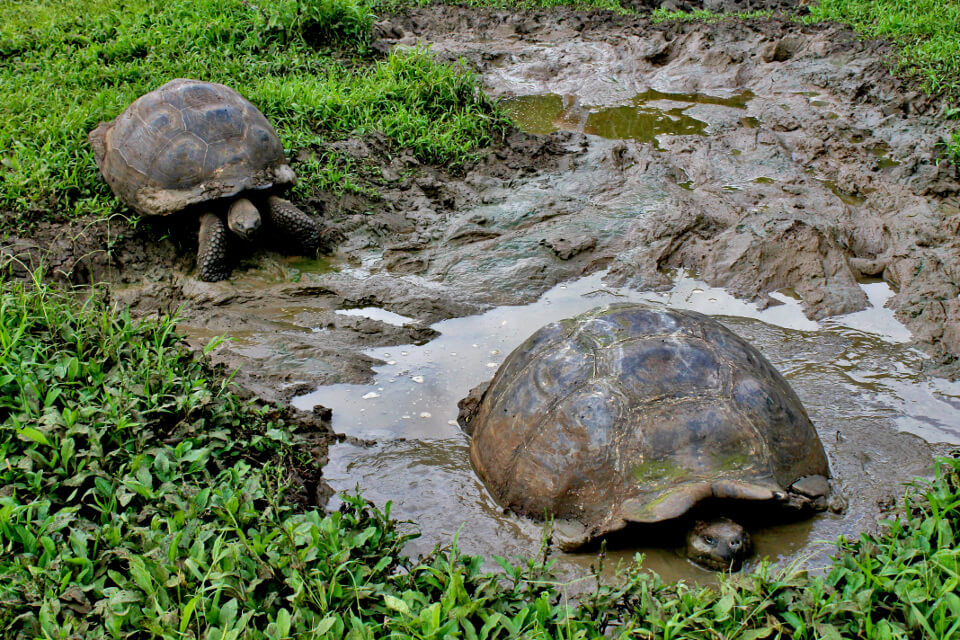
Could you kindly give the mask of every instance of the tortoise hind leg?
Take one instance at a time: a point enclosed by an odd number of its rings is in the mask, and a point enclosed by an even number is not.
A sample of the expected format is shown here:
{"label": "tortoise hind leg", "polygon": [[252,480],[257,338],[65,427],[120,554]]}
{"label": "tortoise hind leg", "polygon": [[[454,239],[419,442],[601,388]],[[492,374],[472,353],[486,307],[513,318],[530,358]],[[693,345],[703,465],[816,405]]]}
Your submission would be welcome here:
{"label": "tortoise hind leg", "polygon": [[221,217],[212,213],[204,213],[200,219],[199,243],[197,259],[197,274],[199,279],[208,282],[214,282],[227,279],[229,275],[229,270],[226,263],[227,235],[227,227]]}
{"label": "tortoise hind leg", "polygon": [[272,223],[278,231],[294,240],[304,249],[326,251],[331,248],[335,234],[331,226],[325,225],[302,211],[289,201],[277,196],[269,196],[267,203],[268,215]]}

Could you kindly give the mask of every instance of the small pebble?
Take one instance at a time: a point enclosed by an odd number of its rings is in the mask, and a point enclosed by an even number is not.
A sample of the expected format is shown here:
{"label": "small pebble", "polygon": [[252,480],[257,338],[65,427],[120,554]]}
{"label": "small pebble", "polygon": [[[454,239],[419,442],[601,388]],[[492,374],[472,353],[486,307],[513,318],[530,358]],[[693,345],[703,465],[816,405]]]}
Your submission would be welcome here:
{"label": "small pebble", "polygon": [[427,412],[421,412],[420,415],[421,418],[428,418],[432,417],[431,413]]}
{"label": "small pebble", "polygon": [[380,394],[371,391],[366,394],[362,396],[362,399],[370,399],[380,397]]}
{"label": "small pebble", "polygon": [[412,379],[415,383],[421,383],[425,382],[423,376],[413,376]]}

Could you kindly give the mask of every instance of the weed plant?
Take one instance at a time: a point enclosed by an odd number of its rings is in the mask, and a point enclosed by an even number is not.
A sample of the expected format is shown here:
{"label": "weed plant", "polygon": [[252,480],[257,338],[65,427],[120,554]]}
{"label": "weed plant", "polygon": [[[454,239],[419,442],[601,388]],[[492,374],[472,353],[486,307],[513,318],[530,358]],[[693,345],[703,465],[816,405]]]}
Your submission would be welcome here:
{"label": "weed plant", "polygon": [[274,0],[254,3],[243,0],[39,0],[0,3],[0,206],[6,227],[19,226],[25,213],[60,218],[86,214],[107,215],[124,209],[100,179],[86,136],[100,121],[113,119],[135,98],[178,76],[228,84],[257,105],[274,124],[290,156],[296,159],[299,151],[316,150],[318,157],[294,165],[301,173],[300,195],[323,189],[356,189],[355,167],[347,160],[323,149],[326,142],[376,131],[384,132],[396,147],[411,150],[421,161],[454,165],[467,159],[506,123],[479,90],[474,75],[463,66],[438,63],[426,50],[395,53],[384,60],[369,56],[373,6],[366,0]]}
{"label": "weed plant", "polygon": [[960,459],[942,460],[936,478],[912,488],[902,517],[887,522],[883,533],[839,544],[835,561],[824,576],[769,568],[724,578],[716,589],[663,582],[636,563],[576,602],[566,599],[567,586],[551,574],[549,555],[515,565],[499,557],[504,573],[486,574],[481,558],[459,554],[455,545],[414,561],[402,553],[407,540],[388,513],[349,495],[334,514],[303,506],[288,482],[307,444],[273,409],[241,401],[183,342],[169,316],[137,321],[96,294],[79,297],[49,288],[38,274],[30,284],[0,280],[0,634],[5,638],[195,638],[199,639],[368,638],[777,638],[960,638],[960,549]]}

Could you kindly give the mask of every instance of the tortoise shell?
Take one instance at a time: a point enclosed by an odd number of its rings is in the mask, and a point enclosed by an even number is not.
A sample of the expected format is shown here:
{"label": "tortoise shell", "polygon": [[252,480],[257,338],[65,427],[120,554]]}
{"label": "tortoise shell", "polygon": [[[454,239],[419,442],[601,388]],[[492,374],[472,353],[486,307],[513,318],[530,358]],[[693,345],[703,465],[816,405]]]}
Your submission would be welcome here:
{"label": "tortoise shell", "polygon": [[223,85],[186,79],[176,79],[135,100],[115,121],[101,123],[89,136],[99,168],[116,195],[133,209],[144,215],[167,215],[197,203],[234,195],[245,190],[292,184],[297,178],[286,162],[282,145],[274,129],[260,111],[235,91]]}
{"label": "tortoise shell", "polygon": [[713,319],[698,313],[634,304],[613,304],[543,327],[510,354],[497,372],[468,425],[472,435],[470,453],[473,466],[498,503],[520,514],[574,520],[586,527],[582,542],[622,528],[629,522],[656,522],[679,517],[701,500],[710,497],[755,500],[783,499],[794,483],[807,476],[829,477],[827,456],[807,413],[786,381],[755,348]]}

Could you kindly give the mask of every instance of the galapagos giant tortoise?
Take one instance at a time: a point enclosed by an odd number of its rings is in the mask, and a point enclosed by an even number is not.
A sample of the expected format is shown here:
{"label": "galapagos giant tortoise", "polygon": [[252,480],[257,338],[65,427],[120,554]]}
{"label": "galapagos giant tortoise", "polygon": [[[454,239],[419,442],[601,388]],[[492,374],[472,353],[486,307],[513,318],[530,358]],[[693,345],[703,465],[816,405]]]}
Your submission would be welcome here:
{"label": "galapagos giant tortoise", "polygon": [[123,202],[145,216],[163,216],[190,208],[201,218],[197,267],[200,280],[219,281],[229,276],[226,260],[227,228],[244,238],[251,238],[260,227],[261,219],[257,204],[275,228],[308,250],[325,249],[326,227],[275,193],[296,183],[296,175],[286,161],[281,141],[263,114],[240,94],[224,85],[187,79],[175,79],[135,100],[116,120],[102,123],[88,135],[98,165],[107,183]]}
{"label": "galapagos giant tortoise", "polygon": [[678,519],[704,500],[720,507],[717,519],[693,522],[687,533],[687,555],[697,563],[715,569],[736,569],[749,552],[750,538],[742,526],[724,516],[724,505],[742,504],[730,500],[775,503],[791,511],[824,510],[831,499],[828,460],[809,417],[786,381],[755,348],[713,319],[701,314],[637,304],[613,304],[542,327],[507,357],[486,389],[461,402],[460,423],[471,436],[470,457],[476,471],[498,503],[522,515],[555,517],[562,548],[569,550],[634,523],[658,523]]}

